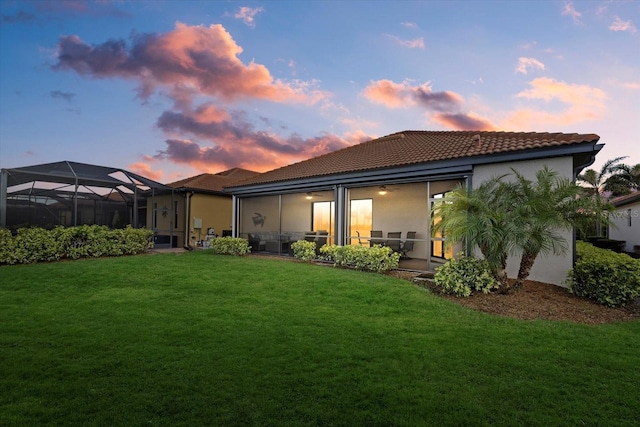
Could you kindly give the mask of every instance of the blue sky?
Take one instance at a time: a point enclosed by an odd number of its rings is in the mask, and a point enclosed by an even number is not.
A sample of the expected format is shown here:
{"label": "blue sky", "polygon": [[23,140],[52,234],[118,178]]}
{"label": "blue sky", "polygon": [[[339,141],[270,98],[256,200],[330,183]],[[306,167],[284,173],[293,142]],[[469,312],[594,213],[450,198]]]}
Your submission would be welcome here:
{"label": "blue sky", "polygon": [[166,183],[204,172],[214,173],[234,167],[265,171],[387,134],[405,130],[486,130],[597,133],[605,145],[594,167],[613,157],[626,156],[625,164],[640,162],[640,1],[271,1],[257,2],[227,1],[24,1],[0,0],[0,167],[7,168],[67,160],[124,168]]}

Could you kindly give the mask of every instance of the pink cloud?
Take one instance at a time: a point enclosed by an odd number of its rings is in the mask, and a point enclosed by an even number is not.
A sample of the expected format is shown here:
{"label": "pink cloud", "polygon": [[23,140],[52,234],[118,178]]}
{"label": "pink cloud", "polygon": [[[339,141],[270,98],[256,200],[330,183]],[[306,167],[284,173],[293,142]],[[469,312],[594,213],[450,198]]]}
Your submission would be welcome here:
{"label": "pink cloud", "polygon": [[631,21],[624,21],[620,18],[616,16],[614,22],[609,26],[609,30],[616,32],[623,31],[627,31],[632,33],[636,33],[637,32],[637,28],[635,27]]}
{"label": "pink cloud", "polygon": [[533,69],[544,70],[546,66],[541,62],[534,58],[519,57],[518,64],[516,68],[516,73],[527,74],[529,69]]}
{"label": "pink cloud", "polygon": [[433,120],[441,125],[450,129],[459,130],[493,131],[497,129],[489,120],[470,113],[466,114],[460,114],[438,113],[433,116]]}
{"label": "pink cloud", "polygon": [[163,34],[145,34],[133,36],[130,48],[124,40],[111,40],[98,45],[89,45],[74,35],[61,37],[58,44],[57,62],[53,68],[57,70],[73,70],[79,74],[97,78],[122,78],[138,81],[140,97],[147,99],[158,88],[168,89],[172,97],[185,103],[191,100],[194,94],[214,96],[229,101],[245,98],[256,98],[279,102],[314,102],[327,95],[318,91],[313,91],[299,82],[291,84],[273,78],[266,66],[252,62],[245,64],[237,57],[243,50],[221,25],[201,26],[190,26],[177,22],[174,30]]}
{"label": "pink cloud", "polygon": [[510,114],[503,123],[505,127],[518,130],[552,126],[562,126],[588,120],[601,118],[607,108],[605,104],[607,97],[606,93],[600,89],[584,85],[569,84],[565,82],[547,78],[537,78],[529,83],[531,87],[517,94],[517,97],[533,101],[542,101],[547,104],[553,101],[559,102],[562,108],[557,111],[551,111],[547,106],[543,109],[525,108],[516,111]]}
{"label": "pink cloud", "polygon": [[434,92],[429,83],[413,86],[407,81],[399,84],[389,80],[380,80],[375,82],[371,82],[364,91],[364,96],[373,102],[379,103],[391,108],[407,108],[418,107],[423,109],[432,120],[448,128],[459,130],[486,130],[495,128],[488,119],[481,118],[472,114],[462,112],[465,102],[463,97],[451,91],[444,91]]}
{"label": "pink cloud", "polygon": [[578,11],[576,10],[571,1],[567,1],[564,5],[564,7],[562,13],[563,16],[571,16],[575,24],[580,24],[581,22],[580,17],[583,15]]}
{"label": "pink cloud", "polygon": [[592,108],[602,108],[604,100],[607,98],[606,93],[600,89],[591,87],[584,85],[569,84],[562,81],[558,81],[550,78],[538,78],[533,80],[529,83],[531,88],[518,93],[517,97],[532,99],[539,99],[547,101],[555,99],[567,104]]}
{"label": "pink cloud", "polygon": [[434,92],[428,83],[416,86],[411,86],[409,82],[397,83],[385,79],[370,83],[364,90],[364,96],[371,101],[382,104],[390,108],[411,107],[417,104],[421,105],[426,108],[441,111],[447,111],[456,108],[464,102],[463,98],[459,95],[453,92],[448,91]]}
{"label": "pink cloud", "polygon": [[205,121],[203,111],[208,111],[210,106],[190,112],[178,112],[166,111],[158,120],[157,125],[168,135],[191,135],[199,140],[199,142],[183,138],[170,138],[165,141],[166,147],[155,155],[156,160],[169,160],[176,163],[188,164],[200,170],[209,170],[217,168],[242,167],[258,171],[264,171],[333,151],[370,138],[363,133],[352,134],[342,138],[329,133],[313,138],[303,138],[294,134],[287,137],[256,129],[237,115],[231,114],[222,120],[220,116],[214,116],[212,121]]}
{"label": "pink cloud", "polygon": [[150,165],[146,163],[142,162],[139,162],[128,165],[127,169],[135,173],[155,181],[159,181],[163,175],[163,171],[156,171],[152,170]]}
{"label": "pink cloud", "polygon": [[243,21],[247,26],[251,27],[255,27],[255,17],[260,13],[264,11],[263,7],[252,8],[243,6],[235,13],[234,17]]}
{"label": "pink cloud", "polygon": [[424,47],[424,39],[421,37],[415,39],[409,40],[400,39],[400,38],[394,35],[386,35],[391,38],[397,43],[402,46],[410,48],[419,48],[423,49]]}

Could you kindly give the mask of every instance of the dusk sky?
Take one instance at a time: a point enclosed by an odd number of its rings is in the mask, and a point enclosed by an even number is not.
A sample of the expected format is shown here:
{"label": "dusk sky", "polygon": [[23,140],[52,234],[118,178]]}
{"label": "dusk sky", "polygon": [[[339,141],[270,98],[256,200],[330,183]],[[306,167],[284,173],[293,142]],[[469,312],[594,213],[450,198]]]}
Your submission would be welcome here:
{"label": "dusk sky", "polygon": [[216,173],[236,166],[264,172],[373,138],[405,130],[486,130],[597,133],[605,145],[594,167],[614,157],[627,156],[626,164],[640,164],[640,1],[188,1],[54,0],[24,1],[0,0],[0,168],[11,168],[65,160],[123,168],[165,183],[205,172]]}

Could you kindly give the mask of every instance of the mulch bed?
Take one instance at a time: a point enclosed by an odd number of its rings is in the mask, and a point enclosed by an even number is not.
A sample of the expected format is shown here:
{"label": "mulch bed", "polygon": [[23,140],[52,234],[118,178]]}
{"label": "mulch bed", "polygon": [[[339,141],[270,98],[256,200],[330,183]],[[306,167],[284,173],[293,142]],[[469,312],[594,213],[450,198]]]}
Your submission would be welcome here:
{"label": "mulch bed", "polygon": [[[488,294],[478,293],[466,298],[440,294],[435,290],[434,286],[426,283],[420,284],[434,291],[438,296],[476,310],[492,314],[526,320],[540,319],[558,321],[567,321],[586,324],[597,324],[624,321],[640,320],[640,301],[621,308],[611,308],[572,294],[568,289],[551,284],[527,280],[522,288],[509,294],[494,293]],[[418,274],[398,271],[391,274],[397,277],[413,281]]]}

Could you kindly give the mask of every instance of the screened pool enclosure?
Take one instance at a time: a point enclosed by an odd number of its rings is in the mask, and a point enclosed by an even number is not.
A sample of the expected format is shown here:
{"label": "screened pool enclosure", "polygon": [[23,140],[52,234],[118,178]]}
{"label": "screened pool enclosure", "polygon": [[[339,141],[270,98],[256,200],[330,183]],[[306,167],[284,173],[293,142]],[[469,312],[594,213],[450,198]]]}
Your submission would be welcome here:
{"label": "screened pool enclosure", "polygon": [[172,188],[123,169],[99,166],[68,161],[58,162],[18,168],[2,169],[0,177],[0,227],[14,229],[24,226],[36,226],[47,228],[58,226],[71,226],[89,224],[104,225],[114,228],[122,228],[128,225],[137,228],[146,227],[147,197],[152,197],[156,194],[171,192]]}

